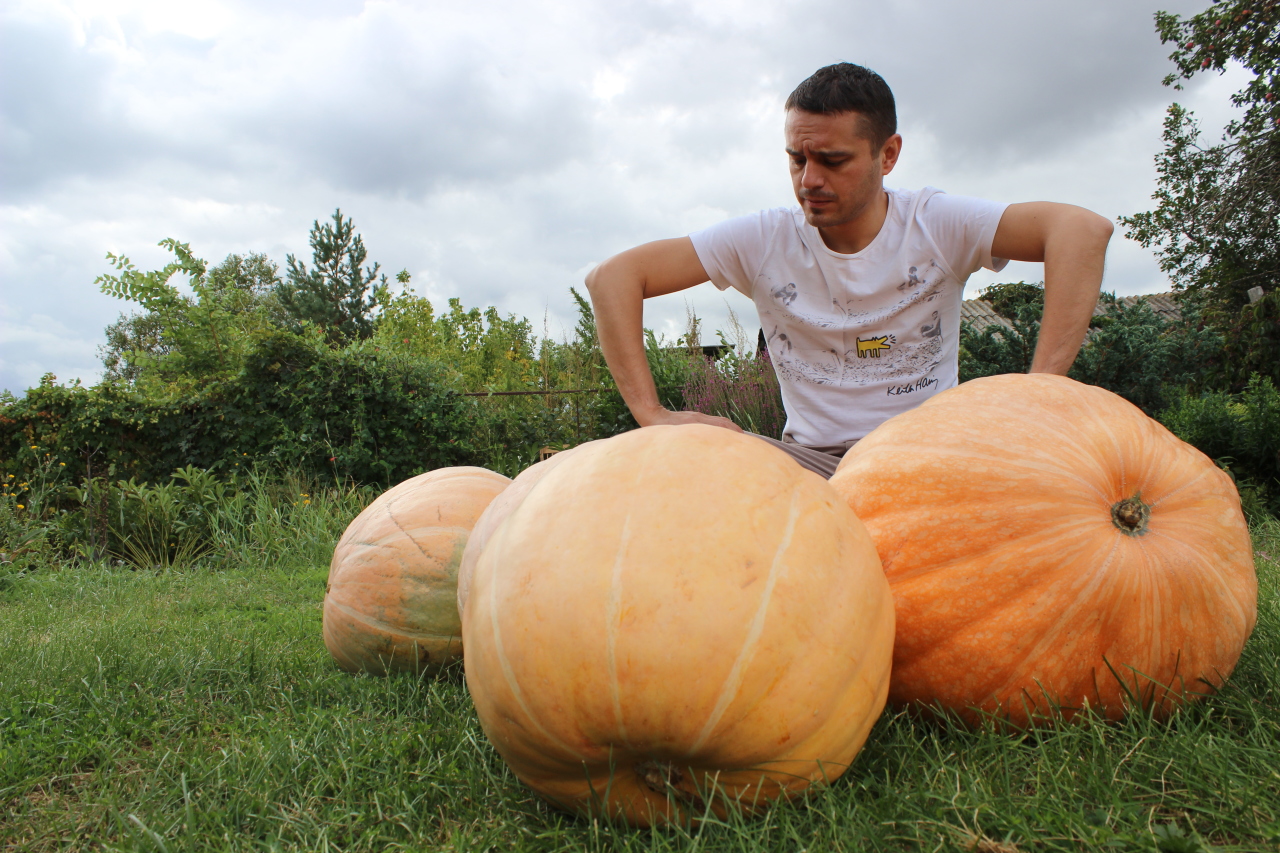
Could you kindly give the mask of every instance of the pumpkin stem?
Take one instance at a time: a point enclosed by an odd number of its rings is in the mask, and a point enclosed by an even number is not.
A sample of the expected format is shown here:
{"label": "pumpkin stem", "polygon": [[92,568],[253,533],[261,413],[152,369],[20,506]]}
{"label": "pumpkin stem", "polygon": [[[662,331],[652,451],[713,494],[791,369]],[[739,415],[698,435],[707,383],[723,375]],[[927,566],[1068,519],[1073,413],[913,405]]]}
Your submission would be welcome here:
{"label": "pumpkin stem", "polygon": [[681,789],[680,785],[685,781],[685,772],[668,762],[652,760],[636,764],[634,769],[642,784],[656,794],[671,796],[686,803],[698,802],[700,798],[694,793]]}
{"label": "pumpkin stem", "polygon": [[1111,509],[1111,514],[1113,523],[1117,529],[1129,536],[1138,536],[1147,532],[1150,515],[1150,506],[1141,500],[1140,494],[1115,503]]}

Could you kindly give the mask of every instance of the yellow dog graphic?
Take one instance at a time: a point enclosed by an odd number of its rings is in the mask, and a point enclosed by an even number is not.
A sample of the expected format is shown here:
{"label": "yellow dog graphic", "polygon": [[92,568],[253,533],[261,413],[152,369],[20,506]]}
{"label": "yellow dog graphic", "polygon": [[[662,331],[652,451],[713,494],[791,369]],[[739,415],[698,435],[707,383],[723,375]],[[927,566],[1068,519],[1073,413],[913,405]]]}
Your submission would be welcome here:
{"label": "yellow dog graphic", "polygon": [[865,340],[860,338],[856,338],[857,356],[860,358],[872,357],[873,358],[879,358],[882,352],[890,349],[893,343],[892,336],[886,334],[878,337],[869,338]]}

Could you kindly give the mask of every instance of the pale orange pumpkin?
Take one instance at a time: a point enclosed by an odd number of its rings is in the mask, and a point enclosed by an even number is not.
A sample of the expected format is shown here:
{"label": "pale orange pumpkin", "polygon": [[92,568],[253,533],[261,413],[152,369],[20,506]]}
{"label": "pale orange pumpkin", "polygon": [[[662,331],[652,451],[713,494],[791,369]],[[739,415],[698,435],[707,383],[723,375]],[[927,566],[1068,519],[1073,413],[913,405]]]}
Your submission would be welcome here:
{"label": "pale orange pumpkin", "polygon": [[577,448],[572,448],[558,453],[523,470],[485,510],[473,528],[463,555],[458,572],[457,593],[457,606],[460,617],[464,612],[476,561],[489,539],[514,508],[522,502],[529,492],[545,475],[568,459]]}
{"label": "pale orange pumpkin", "polygon": [[873,546],[863,527],[826,482],[758,439],[707,425],[651,427],[580,446],[548,470],[506,514],[476,558],[463,619],[466,679],[484,730],[516,775],[549,800],[567,809],[618,817],[643,825],[760,808],[775,798],[796,794],[839,776],[856,756],[885,703],[893,632],[892,601]]}
{"label": "pale orange pumpkin", "polygon": [[1214,690],[1229,676],[1255,623],[1257,590],[1249,536],[1234,484],[1212,461],[1114,393],[1052,374],[991,376],[966,383],[884,423],[850,450],[830,482],[864,523],[875,541],[896,600],[897,627],[890,701],[943,707],[976,722],[985,712],[1021,726],[1056,709],[1069,717],[1087,705],[1113,719],[1137,703],[1162,716],[1185,699]]}
{"label": "pale orange pumpkin", "polygon": [[323,640],[340,668],[381,674],[397,671],[431,672],[461,656],[461,629],[456,606],[458,566],[472,527],[490,502],[512,481],[482,467],[451,467],[428,472],[400,483],[377,498],[349,525],[336,547],[330,568],[323,613]]}

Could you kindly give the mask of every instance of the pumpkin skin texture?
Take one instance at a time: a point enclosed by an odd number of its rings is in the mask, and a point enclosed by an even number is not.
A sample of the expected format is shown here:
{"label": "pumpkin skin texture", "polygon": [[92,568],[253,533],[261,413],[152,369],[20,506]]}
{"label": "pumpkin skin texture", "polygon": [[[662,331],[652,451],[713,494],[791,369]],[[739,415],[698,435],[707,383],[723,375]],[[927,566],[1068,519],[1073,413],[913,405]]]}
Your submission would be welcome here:
{"label": "pumpkin skin texture", "polygon": [[893,633],[892,600],[873,545],[862,526],[826,482],[759,439],[704,425],[649,427],[581,446],[541,477],[496,529],[476,561],[463,621],[466,679],[484,731],[520,779],[559,807],[645,825],[696,820],[708,813],[755,812],[773,799],[791,796],[840,776],[860,749],[886,700]]}
{"label": "pumpkin skin texture", "polygon": [[520,472],[507,488],[486,508],[473,528],[462,557],[458,572],[457,595],[457,606],[460,620],[464,614],[475,566],[483,549],[493,534],[514,508],[522,502],[529,492],[545,475],[568,459],[577,448],[572,448],[553,455],[547,459],[533,465]]}
{"label": "pumpkin skin texture", "polygon": [[1060,714],[1068,719],[1085,706],[1113,720],[1137,704],[1162,718],[1183,701],[1214,691],[1229,676],[1256,621],[1257,586],[1250,540],[1234,484],[1208,458],[1117,395],[1054,374],[992,376],[964,383],[881,425],[847,452],[831,482],[872,533],[895,597],[898,624],[889,701],[942,707],[974,723],[991,714],[1019,727]]}
{"label": "pumpkin skin texture", "polygon": [[330,568],[323,613],[323,640],[338,665],[346,671],[381,674],[403,671],[431,673],[461,656],[461,629],[455,604],[457,569],[472,526],[487,506],[511,481],[502,475],[479,467],[451,467],[428,472],[404,481],[378,497],[350,524],[337,544]]}

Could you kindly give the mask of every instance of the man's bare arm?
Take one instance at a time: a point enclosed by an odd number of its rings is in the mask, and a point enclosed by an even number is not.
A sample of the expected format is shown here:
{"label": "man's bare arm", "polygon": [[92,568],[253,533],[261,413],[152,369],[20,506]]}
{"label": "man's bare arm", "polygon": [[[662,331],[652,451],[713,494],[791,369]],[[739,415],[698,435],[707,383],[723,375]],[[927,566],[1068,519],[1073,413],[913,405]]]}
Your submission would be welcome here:
{"label": "man's bare arm", "polygon": [[685,237],[651,242],[623,252],[601,263],[588,274],[585,282],[592,301],[601,348],[620,392],[636,420],[642,427],[662,424],[705,423],[738,431],[742,430],[730,420],[694,412],[673,412],[661,407],[646,356],[643,335],[643,299],[687,289],[707,281],[708,277],[689,239]]}
{"label": "man's bare arm", "polygon": [[1114,227],[1109,220],[1080,207],[1048,202],[1012,204],[1004,212],[993,240],[992,253],[995,257],[1022,261],[1043,262],[1045,286],[1044,311],[1037,345],[1030,371],[1065,375],[1071,366],[1083,341],[1101,285],[1106,249]]}

